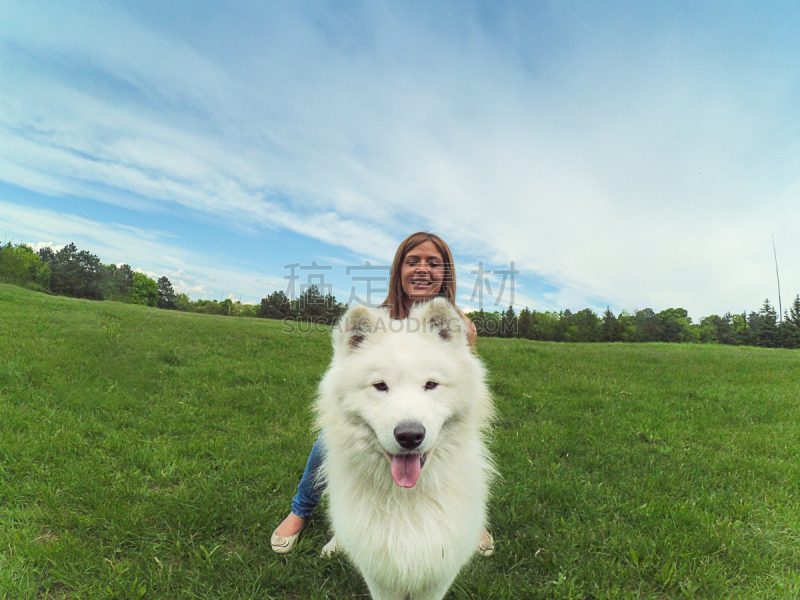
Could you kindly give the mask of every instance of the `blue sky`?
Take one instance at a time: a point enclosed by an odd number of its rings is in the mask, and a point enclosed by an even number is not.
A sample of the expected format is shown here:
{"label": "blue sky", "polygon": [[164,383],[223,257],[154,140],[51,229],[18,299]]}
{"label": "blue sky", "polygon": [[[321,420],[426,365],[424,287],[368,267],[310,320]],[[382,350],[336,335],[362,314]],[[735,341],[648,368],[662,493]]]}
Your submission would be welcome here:
{"label": "blue sky", "polygon": [[[480,260],[488,270],[517,268],[514,304],[541,310],[687,308],[692,316],[757,309],[766,297],[777,299],[771,235],[775,234],[785,302],[800,291],[800,2],[533,2],[371,3],[149,2],[0,2],[0,227],[5,238],[34,245],[76,243],[107,262],[124,263],[155,276],[166,275],[193,298],[233,297],[252,302],[277,289],[287,289],[287,263],[331,265],[325,276],[340,300],[347,300],[353,283],[346,266],[388,264],[398,243],[411,232],[431,229],[451,244],[458,266],[460,305],[469,309]],[[484,292],[485,308],[493,309],[501,276],[491,275],[492,299]]]}

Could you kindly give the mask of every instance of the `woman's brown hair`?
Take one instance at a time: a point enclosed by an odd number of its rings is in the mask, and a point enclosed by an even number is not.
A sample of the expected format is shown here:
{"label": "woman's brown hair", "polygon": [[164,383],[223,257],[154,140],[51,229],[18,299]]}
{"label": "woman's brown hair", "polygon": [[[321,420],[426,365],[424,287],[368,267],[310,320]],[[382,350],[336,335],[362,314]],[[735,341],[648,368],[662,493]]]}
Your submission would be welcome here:
{"label": "woman's brown hair", "polygon": [[414,248],[427,241],[432,242],[442,256],[444,269],[444,273],[442,285],[436,296],[443,296],[455,307],[456,282],[455,277],[455,269],[452,254],[447,244],[437,235],[427,232],[417,232],[407,237],[400,245],[397,250],[393,261],[389,285],[388,296],[381,306],[389,308],[391,318],[402,319],[407,317],[413,303],[402,287],[402,266],[407,254]]}

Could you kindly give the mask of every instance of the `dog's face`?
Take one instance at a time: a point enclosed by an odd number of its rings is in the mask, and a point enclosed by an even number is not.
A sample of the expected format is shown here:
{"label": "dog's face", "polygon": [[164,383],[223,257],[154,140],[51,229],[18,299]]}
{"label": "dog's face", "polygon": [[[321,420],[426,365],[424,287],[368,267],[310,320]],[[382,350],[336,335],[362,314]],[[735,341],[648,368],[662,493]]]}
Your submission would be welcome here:
{"label": "dog's face", "polygon": [[482,379],[482,373],[468,346],[464,319],[444,300],[438,299],[413,309],[407,320],[390,320],[386,311],[356,307],[348,311],[334,335],[335,356],[331,371],[335,371],[336,388],[339,392],[338,407],[342,417],[367,430],[373,442],[371,450],[383,454],[392,477],[397,485],[408,489],[415,486],[428,460],[435,460],[436,447],[444,428],[466,413],[471,395],[466,386],[474,386]]}

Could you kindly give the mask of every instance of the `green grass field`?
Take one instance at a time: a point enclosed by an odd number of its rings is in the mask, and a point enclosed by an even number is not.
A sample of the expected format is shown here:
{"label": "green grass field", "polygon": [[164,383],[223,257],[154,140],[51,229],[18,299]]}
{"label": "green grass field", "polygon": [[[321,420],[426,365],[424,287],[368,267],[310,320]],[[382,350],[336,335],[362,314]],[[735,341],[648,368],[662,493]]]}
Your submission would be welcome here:
{"label": "green grass field", "polygon": [[[278,558],[268,547],[272,530],[285,515],[312,443],[310,404],[331,352],[327,334],[284,334],[280,322],[177,313],[130,305],[52,297],[0,284],[0,598],[303,599],[367,598],[366,586],[344,558],[317,558],[329,532],[322,513],[313,520],[294,556]],[[447,598],[621,599],[636,598],[779,599],[800,596],[800,352],[696,345],[577,345],[481,339],[477,348],[488,365],[499,414],[492,443],[501,476],[491,504],[491,528],[498,545],[494,558],[474,558],[458,579]]]}

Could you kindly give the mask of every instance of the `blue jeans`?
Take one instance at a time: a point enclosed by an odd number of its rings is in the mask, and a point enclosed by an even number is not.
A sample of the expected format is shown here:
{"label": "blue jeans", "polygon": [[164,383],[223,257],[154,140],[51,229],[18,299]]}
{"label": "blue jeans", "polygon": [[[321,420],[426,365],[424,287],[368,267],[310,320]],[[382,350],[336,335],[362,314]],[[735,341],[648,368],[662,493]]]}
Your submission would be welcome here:
{"label": "blue jeans", "polygon": [[292,512],[301,518],[308,519],[319,502],[324,491],[325,487],[324,483],[317,480],[318,473],[325,453],[321,438],[318,437],[310,453],[304,473],[298,487],[298,492],[292,500]]}

